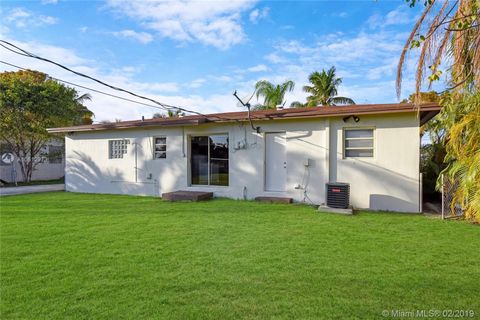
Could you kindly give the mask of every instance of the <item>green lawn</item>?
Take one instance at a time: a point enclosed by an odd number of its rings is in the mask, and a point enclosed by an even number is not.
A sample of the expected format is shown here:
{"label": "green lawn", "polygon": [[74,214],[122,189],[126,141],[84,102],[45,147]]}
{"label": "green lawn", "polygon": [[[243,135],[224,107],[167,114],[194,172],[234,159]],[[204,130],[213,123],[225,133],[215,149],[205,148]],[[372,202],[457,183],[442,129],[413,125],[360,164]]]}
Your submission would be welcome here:
{"label": "green lawn", "polygon": [[152,318],[165,319],[306,318],[343,319],[354,318],[367,319],[382,318],[382,310],[449,309],[475,310],[476,316],[480,316],[480,227],[463,222],[440,220],[417,215],[378,213],[363,213],[353,216],[344,216],[318,213],[312,207],[297,205],[278,205],[220,199],[199,203],[165,203],[156,198],[123,196],[59,193],[1,197],[0,233],[1,319],[131,319]]}

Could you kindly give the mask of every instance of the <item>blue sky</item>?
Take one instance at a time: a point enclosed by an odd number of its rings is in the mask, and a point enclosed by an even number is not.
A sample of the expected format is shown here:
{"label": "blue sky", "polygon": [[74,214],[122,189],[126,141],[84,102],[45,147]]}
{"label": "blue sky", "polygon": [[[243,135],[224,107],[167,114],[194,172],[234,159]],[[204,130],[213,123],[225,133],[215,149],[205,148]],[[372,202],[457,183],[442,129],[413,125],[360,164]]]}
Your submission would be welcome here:
{"label": "blue sky", "polygon": [[[122,87],[167,103],[184,106],[203,113],[240,110],[232,94],[235,89],[244,97],[252,93],[255,82],[262,79],[279,82],[290,79],[296,82],[295,91],[286,97],[287,103],[306,98],[301,89],[306,83],[310,72],[335,66],[343,81],[338,94],[353,98],[357,103],[378,103],[397,102],[394,83],[397,61],[404,43],[421,8],[410,9],[404,1],[230,1],[178,1],[174,2],[130,1],[65,1],[45,0],[40,2],[24,1],[2,1],[0,16],[0,31],[2,39],[11,41],[32,52],[60,62],[70,67]],[[87,104],[94,112],[97,120],[136,119],[142,116],[150,117],[156,110],[93,93],[93,100]],[[0,48],[1,59],[22,66],[46,72],[52,76],[116,94],[115,92],[40,61],[12,54]],[[414,53],[406,67],[403,96],[413,91]],[[15,70],[1,64],[1,70]]]}

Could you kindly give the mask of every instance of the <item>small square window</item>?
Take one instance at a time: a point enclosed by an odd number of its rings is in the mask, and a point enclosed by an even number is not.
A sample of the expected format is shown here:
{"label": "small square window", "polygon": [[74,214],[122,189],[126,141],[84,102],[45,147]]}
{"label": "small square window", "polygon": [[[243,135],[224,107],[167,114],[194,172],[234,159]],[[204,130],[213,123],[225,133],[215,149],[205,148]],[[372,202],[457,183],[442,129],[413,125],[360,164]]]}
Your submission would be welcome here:
{"label": "small square window", "polygon": [[344,128],[344,158],[355,157],[373,157],[374,153],[374,135],[373,133],[374,129],[356,128]]}
{"label": "small square window", "polygon": [[164,159],[166,158],[167,150],[167,138],[165,137],[154,137],[154,159]]}
{"label": "small square window", "polygon": [[127,145],[129,144],[129,140],[109,140],[109,158],[112,159],[119,159],[123,158],[123,155],[127,153]]}

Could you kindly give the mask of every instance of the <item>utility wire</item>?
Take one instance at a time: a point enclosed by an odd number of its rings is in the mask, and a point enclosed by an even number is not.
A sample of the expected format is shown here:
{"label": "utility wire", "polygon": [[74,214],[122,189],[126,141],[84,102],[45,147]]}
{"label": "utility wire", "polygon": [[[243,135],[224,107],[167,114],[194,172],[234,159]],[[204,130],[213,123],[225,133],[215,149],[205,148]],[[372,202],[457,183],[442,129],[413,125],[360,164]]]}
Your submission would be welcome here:
{"label": "utility wire", "polygon": [[[116,98],[130,102],[150,107],[159,109],[164,110],[163,108],[156,105],[149,104],[133,100],[119,96],[115,95],[95,89],[91,88],[81,85],[77,84],[51,76],[47,74],[48,77],[57,81],[61,82],[87,90],[101,94]],[[21,70],[28,70],[28,68],[26,68],[3,61],[0,60],[0,63],[14,67]]]}
{"label": "utility wire", "polygon": [[[29,52],[5,40],[0,39],[0,46],[14,53],[27,57],[33,58],[53,64],[63,69],[82,77],[86,78],[110,88],[119,91],[124,92],[133,96],[146,100],[150,101],[158,105],[165,110],[180,110],[185,112],[207,117],[207,115],[201,113],[196,111],[186,109],[186,108],[171,105],[160,102],[142,95],[137,94],[128,90],[123,89],[109,84],[105,82],[90,76],[74,70],[67,67],[61,64],[46,58],[37,55]],[[212,116],[222,120],[237,120],[225,118],[218,116]]]}
{"label": "utility wire", "polygon": [[[150,98],[139,95],[129,91],[106,83],[102,81],[92,77],[69,68],[61,64],[46,58],[44,58],[29,52],[9,42],[4,40],[0,40],[0,45],[6,49],[14,53],[24,56],[33,58],[47,62],[55,65],[63,69],[73,73],[79,76],[84,77],[91,80],[113,89],[119,91],[125,92],[140,98],[148,100],[157,104],[166,109],[166,110],[175,108],[176,107],[166,104],[162,103]],[[11,47],[15,48],[17,50],[13,50]]]}

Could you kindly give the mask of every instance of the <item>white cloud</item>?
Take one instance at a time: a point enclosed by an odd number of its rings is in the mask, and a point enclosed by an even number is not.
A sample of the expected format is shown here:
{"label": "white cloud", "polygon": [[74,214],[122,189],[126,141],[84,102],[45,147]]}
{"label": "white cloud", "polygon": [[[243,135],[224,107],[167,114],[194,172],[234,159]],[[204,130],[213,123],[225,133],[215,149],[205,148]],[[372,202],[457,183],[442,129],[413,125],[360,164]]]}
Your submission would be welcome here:
{"label": "white cloud", "polygon": [[252,72],[261,72],[268,71],[268,67],[264,64],[260,64],[255,66],[254,66],[247,69],[247,71]]}
{"label": "white cloud", "polygon": [[50,25],[56,24],[58,21],[58,19],[50,16],[45,16],[41,15],[40,17],[39,15],[39,21],[40,21],[45,24]]}
{"label": "white cloud", "polygon": [[147,92],[178,92],[179,90],[179,86],[177,83],[173,82],[155,83],[157,82],[144,82],[140,83],[138,82],[134,82],[128,79],[119,79],[119,80],[124,82],[124,83],[129,85],[133,90],[137,90]]}
{"label": "white cloud", "polygon": [[367,33],[361,32],[353,36],[347,36],[339,34],[328,35],[311,44],[305,44],[297,40],[282,41],[273,46],[278,50],[267,57],[268,58],[282,54],[287,54],[298,58],[307,65],[338,65],[342,64],[346,67],[350,64],[358,66],[361,65],[367,66],[367,63],[377,64],[386,58],[395,55],[399,55],[406,37],[405,33],[390,32],[383,31],[375,33]]}
{"label": "white cloud", "polygon": [[[181,86],[174,82],[140,82],[134,80],[134,75],[138,76],[141,68],[129,66],[124,66],[116,69],[105,71],[99,67],[99,62],[81,57],[73,50],[44,44],[37,42],[19,42],[5,37],[6,40],[26,50],[61,63],[73,69],[87,74],[111,84],[171,105],[183,106],[189,109],[204,113],[221,112],[234,109],[236,102],[229,91],[224,94],[214,93],[202,96],[182,92],[182,96],[178,95]],[[120,119],[124,120],[139,119],[143,116],[150,117],[153,113],[162,111],[155,108],[143,106],[79,88],[76,89],[81,93],[91,92],[93,99],[85,103],[95,114],[95,121]],[[19,66],[44,72],[53,77],[119,96],[149,104],[153,103],[113,90],[89,80],[78,76],[45,62],[17,55],[0,47],[0,54],[4,60]],[[0,63],[0,72],[6,70],[16,70]],[[215,79],[221,81],[231,81],[230,77],[220,76]],[[194,85],[207,81],[201,78],[192,81]]]}
{"label": "white cloud", "polygon": [[339,12],[334,12],[330,14],[331,17],[340,18],[346,18],[350,15],[347,12],[343,11]]}
{"label": "white cloud", "polygon": [[[396,69],[399,57],[408,33],[391,30],[380,29],[376,31],[368,33],[361,31],[356,34],[349,34],[335,33],[323,36],[314,41],[303,42],[296,39],[283,40],[276,43],[272,52],[263,58],[269,62],[270,73],[263,76],[270,81],[278,83],[287,79],[293,80],[296,84],[295,91],[286,95],[287,105],[294,100],[305,101],[306,94],[302,90],[302,86],[308,83],[308,76],[312,71],[327,69],[333,66],[337,66],[337,75],[344,79],[338,94],[351,97],[358,103],[371,103],[392,102],[396,101],[395,84]],[[411,52],[412,58],[407,63],[402,92],[404,96],[413,90],[415,67],[415,53]]]}
{"label": "white cloud", "polygon": [[206,81],[207,80],[203,78],[199,78],[197,79],[196,79],[192,81],[191,81],[189,86],[192,88],[198,88],[202,86]]}
{"label": "white cloud", "polygon": [[84,26],[82,27],[80,27],[79,30],[81,33],[84,33],[88,31],[88,27]]}
{"label": "white cloud", "polygon": [[151,34],[144,32],[137,32],[133,30],[124,30],[120,31],[112,32],[112,33],[115,37],[122,38],[126,38],[135,40],[141,43],[145,44],[149,43],[153,41],[153,37]]}
{"label": "white cloud", "polygon": [[368,70],[366,74],[366,78],[369,80],[378,80],[384,78],[390,78],[395,75],[396,69],[398,62],[398,57],[393,57],[390,59],[385,59],[382,63],[382,64],[376,67],[373,67]]}
{"label": "white cloud", "polygon": [[367,19],[367,25],[372,29],[381,27],[385,27],[395,25],[401,25],[410,24],[414,22],[416,18],[412,13],[412,10],[405,9],[405,5],[402,5],[387,13],[386,15],[374,14]]}
{"label": "white cloud", "polygon": [[58,2],[58,0],[41,0],[41,3],[45,5],[46,4],[57,4]]}
{"label": "white cloud", "polygon": [[214,80],[222,82],[228,82],[233,80],[233,78],[229,76],[223,75],[221,76],[210,76],[210,78],[212,78]]}
{"label": "white cloud", "polygon": [[286,59],[281,57],[276,53],[271,53],[267,55],[266,54],[265,59],[268,61],[272,63],[277,64],[286,62]]}
{"label": "white cloud", "polygon": [[[177,96],[169,96],[168,93],[174,93],[179,91],[179,85],[173,82],[141,82],[133,80],[133,75],[137,70],[132,67],[125,67],[109,72],[102,71],[99,66],[101,63],[81,57],[72,50],[36,42],[20,42],[6,38],[6,40],[28,51],[59,62],[75,70],[87,74],[111,84],[158,100],[176,104],[180,102],[187,102],[186,106],[194,106],[193,99],[186,100]],[[154,104],[108,88],[92,81],[75,75],[48,63],[34,59],[21,56],[0,48],[1,59],[16,65],[27,68],[44,72],[53,77],[105,92],[146,103]],[[150,116],[156,109],[145,107],[90,91],[93,97],[92,101],[87,102],[87,106],[95,113],[95,120],[112,120],[116,118],[126,120],[139,118],[143,115]],[[1,71],[16,69],[0,64]],[[81,93],[89,92],[86,89],[76,88]],[[209,104],[204,102],[205,106]]]}
{"label": "white cloud", "polygon": [[10,21],[8,22],[14,21],[18,19],[25,18],[27,18],[31,16],[31,13],[22,8],[18,7],[17,8],[13,8],[8,15],[8,16],[6,19],[6,21]]}
{"label": "white cloud", "polygon": [[8,27],[1,25],[0,26],[0,36],[3,37],[7,35],[9,33],[10,29]]}
{"label": "white cloud", "polygon": [[223,49],[227,49],[232,46],[242,42],[246,39],[241,22],[241,15],[254,5],[254,0],[222,1],[211,1],[206,2],[202,1],[186,0],[173,2],[132,0],[108,0],[108,6],[118,13],[138,21],[144,27],[156,31],[162,37],[169,38],[183,43],[188,42],[197,42]]}
{"label": "white cloud", "polygon": [[270,9],[271,8],[265,7],[263,9],[259,9],[257,8],[250,12],[249,18],[252,23],[256,24],[261,20],[267,17],[269,13]]}
{"label": "white cloud", "polygon": [[20,7],[16,7],[6,12],[3,19],[7,24],[11,24],[18,28],[24,28],[32,26],[37,27],[47,25],[52,25],[57,23],[58,19],[54,17],[50,16],[40,15],[36,15],[32,12]]}

